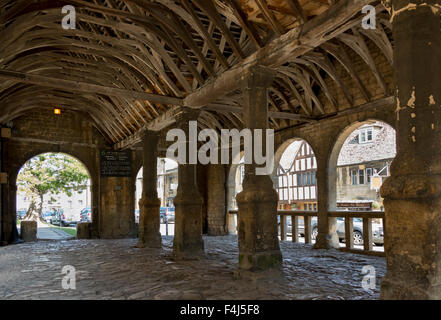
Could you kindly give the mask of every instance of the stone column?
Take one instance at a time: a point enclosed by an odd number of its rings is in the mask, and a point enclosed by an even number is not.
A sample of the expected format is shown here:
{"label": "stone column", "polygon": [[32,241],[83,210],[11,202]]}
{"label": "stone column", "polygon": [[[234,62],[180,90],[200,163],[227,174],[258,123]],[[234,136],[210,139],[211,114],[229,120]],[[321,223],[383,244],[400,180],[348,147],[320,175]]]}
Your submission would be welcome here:
{"label": "stone column", "polygon": [[156,248],[160,248],[162,245],[160,230],[160,200],[157,193],[157,175],[158,137],[157,133],[147,130],[144,135],[143,140],[143,178],[142,182],[143,186],[141,199],[139,201],[140,214],[139,219],[139,238],[137,246],[141,248],[145,247]]}
{"label": "stone column", "polygon": [[[239,255],[239,269],[253,271],[269,269],[280,265],[282,260],[279,244],[278,236],[277,213],[278,194],[274,188],[270,175],[256,175],[255,169],[258,167],[253,158],[253,164],[245,164],[245,176],[243,184],[243,191],[237,195],[238,211]],[[253,67],[244,72],[242,80],[244,120],[245,127],[251,129],[268,129],[268,89],[271,85],[274,78],[274,72],[270,69],[262,67]],[[264,150],[266,144],[264,138],[263,142]],[[265,131],[262,136],[265,137]]]}
{"label": "stone column", "polygon": [[[317,163],[316,179],[317,181],[317,202],[318,218],[317,222],[318,226],[318,232],[315,245],[314,246],[315,249],[322,249],[339,248],[339,239],[336,231],[337,227],[337,219],[328,217],[328,211],[336,210],[336,197],[330,201],[329,196],[330,196],[329,191],[328,158],[329,150],[323,150],[323,152],[315,152]],[[335,172],[330,174],[336,174]]]}
{"label": "stone column", "polygon": [[208,182],[207,186],[208,190],[207,203],[208,235],[216,236],[225,235],[226,215],[225,174],[225,169],[223,165],[219,164],[212,164],[208,166],[207,180]]}
{"label": "stone column", "polygon": [[440,245],[441,227],[441,66],[440,1],[393,0],[387,2],[391,9],[394,43],[394,66],[396,85],[396,103],[397,155],[391,166],[391,175],[384,183],[380,193],[384,198],[386,224],[385,233],[385,245],[387,272],[382,281],[381,294],[382,299],[441,299],[441,249]]}
{"label": "stone column", "polygon": [[201,194],[199,193],[196,181],[197,177],[196,172],[197,164],[189,164],[189,152],[193,152],[190,147],[189,121],[196,121],[198,116],[198,112],[194,110],[186,110],[180,116],[176,125],[186,133],[186,138],[185,145],[187,152],[186,163],[179,163],[178,168],[178,185],[177,194],[174,199],[175,213],[175,231],[173,247],[174,254],[178,259],[183,258],[191,258],[196,257],[204,253],[204,243],[202,237],[202,212],[203,200]]}

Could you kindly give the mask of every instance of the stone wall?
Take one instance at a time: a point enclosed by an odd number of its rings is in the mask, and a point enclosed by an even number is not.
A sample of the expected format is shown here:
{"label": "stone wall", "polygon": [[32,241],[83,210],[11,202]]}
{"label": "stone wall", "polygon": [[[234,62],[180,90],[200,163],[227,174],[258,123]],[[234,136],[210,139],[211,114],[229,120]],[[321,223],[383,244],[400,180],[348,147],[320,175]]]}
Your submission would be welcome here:
{"label": "stone wall", "polygon": [[[11,128],[12,134],[11,138],[2,138],[2,170],[8,174],[8,183],[2,186],[2,227],[1,240],[3,244],[12,243],[16,238],[15,218],[16,214],[16,179],[19,171],[26,161],[39,154],[50,152],[58,152],[65,153],[76,158],[84,164],[89,173],[91,180],[92,236],[98,238],[105,228],[106,237],[113,235],[120,237],[125,234],[129,236],[133,235],[133,227],[127,227],[132,224],[134,205],[134,191],[130,193],[134,185],[134,179],[129,178],[123,183],[114,180],[108,185],[100,176],[100,149],[112,148],[112,144],[106,141],[87,116],[79,112],[63,110],[61,115],[56,115],[49,109],[34,109],[26,114],[5,125]],[[120,184],[124,187],[121,192],[117,194],[124,206],[112,207],[109,202],[115,194],[113,188]],[[138,158],[134,152],[133,156],[136,162]],[[104,210],[113,210],[103,214]],[[119,215],[115,219],[116,209]],[[108,221],[114,218],[116,222]]]}

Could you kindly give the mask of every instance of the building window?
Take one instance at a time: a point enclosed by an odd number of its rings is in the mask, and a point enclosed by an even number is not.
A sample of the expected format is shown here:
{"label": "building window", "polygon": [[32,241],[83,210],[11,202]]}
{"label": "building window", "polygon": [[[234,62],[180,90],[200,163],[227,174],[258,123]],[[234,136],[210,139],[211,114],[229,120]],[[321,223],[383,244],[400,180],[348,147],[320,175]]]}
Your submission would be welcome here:
{"label": "building window", "polygon": [[356,169],[352,169],[351,172],[351,181],[352,185],[357,185],[358,183],[358,178],[357,171]]}
{"label": "building window", "polygon": [[359,143],[365,143],[373,141],[373,129],[371,128],[364,128],[366,129],[361,129],[359,133]]}
{"label": "building window", "polygon": [[359,170],[359,184],[361,185],[365,183],[365,181],[364,170]]}
{"label": "building window", "polygon": [[307,204],[304,204],[304,211],[307,211]]}
{"label": "building window", "polygon": [[370,184],[371,180],[372,172],[372,168],[367,168],[366,171],[366,183],[369,184]]}
{"label": "building window", "polygon": [[314,211],[317,211],[317,204],[314,204],[313,207],[314,207]]}
{"label": "building window", "polygon": [[78,202],[80,206],[83,206],[83,200],[79,200]]}
{"label": "building window", "polygon": [[303,185],[302,182],[302,176],[299,172],[297,175],[297,184],[298,186],[302,186]]}
{"label": "building window", "polygon": [[309,204],[309,211],[312,211],[312,204]]}

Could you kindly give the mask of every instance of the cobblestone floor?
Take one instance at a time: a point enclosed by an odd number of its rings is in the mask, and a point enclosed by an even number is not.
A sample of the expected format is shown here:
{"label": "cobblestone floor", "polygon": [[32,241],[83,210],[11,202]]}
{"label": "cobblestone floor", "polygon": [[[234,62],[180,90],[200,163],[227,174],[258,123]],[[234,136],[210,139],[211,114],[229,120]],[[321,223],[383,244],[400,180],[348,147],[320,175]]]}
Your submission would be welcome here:
{"label": "cobblestone floor", "polygon": [[[197,261],[175,261],[172,257],[172,237],[163,237],[163,248],[159,250],[133,248],[137,239],[113,240],[92,240],[42,241],[4,247],[0,247],[0,299],[252,299],[378,299],[381,279],[385,272],[385,259],[341,252],[336,250],[314,250],[308,245],[285,242],[281,243],[284,260],[281,275],[268,281],[237,280],[233,277],[237,266],[237,236],[205,237],[206,256]],[[62,290],[62,275],[61,270],[64,265],[72,265],[77,269],[76,290]],[[367,291],[362,288],[362,268],[366,265],[375,266],[377,279],[377,289]]]}

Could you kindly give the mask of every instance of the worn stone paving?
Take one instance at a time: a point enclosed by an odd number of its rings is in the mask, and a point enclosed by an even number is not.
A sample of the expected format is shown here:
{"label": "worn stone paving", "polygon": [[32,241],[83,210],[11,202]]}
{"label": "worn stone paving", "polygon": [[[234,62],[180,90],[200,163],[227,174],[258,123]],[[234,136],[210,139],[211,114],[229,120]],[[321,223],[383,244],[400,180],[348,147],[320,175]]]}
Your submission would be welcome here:
{"label": "worn stone paving", "polygon": [[[112,240],[92,240],[42,241],[9,246],[0,248],[0,299],[171,299],[317,299],[378,299],[381,278],[385,273],[385,258],[373,257],[342,252],[335,250],[313,250],[310,245],[282,241],[281,246],[284,259],[280,274],[271,273],[267,279],[254,280],[248,277],[239,280],[234,276],[237,265],[237,235],[224,237],[204,237],[206,252],[205,256],[198,260],[175,261],[172,256],[172,237],[163,237],[163,249],[135,249],[136,239]],[[375,267],[377,279],[377,289],[365,291],[362,287],[362,267],[369,264]],[[64,265],[73,265],[76,269],[76,290],[64,290],[61,286],[64,275],[61,271]]]}

